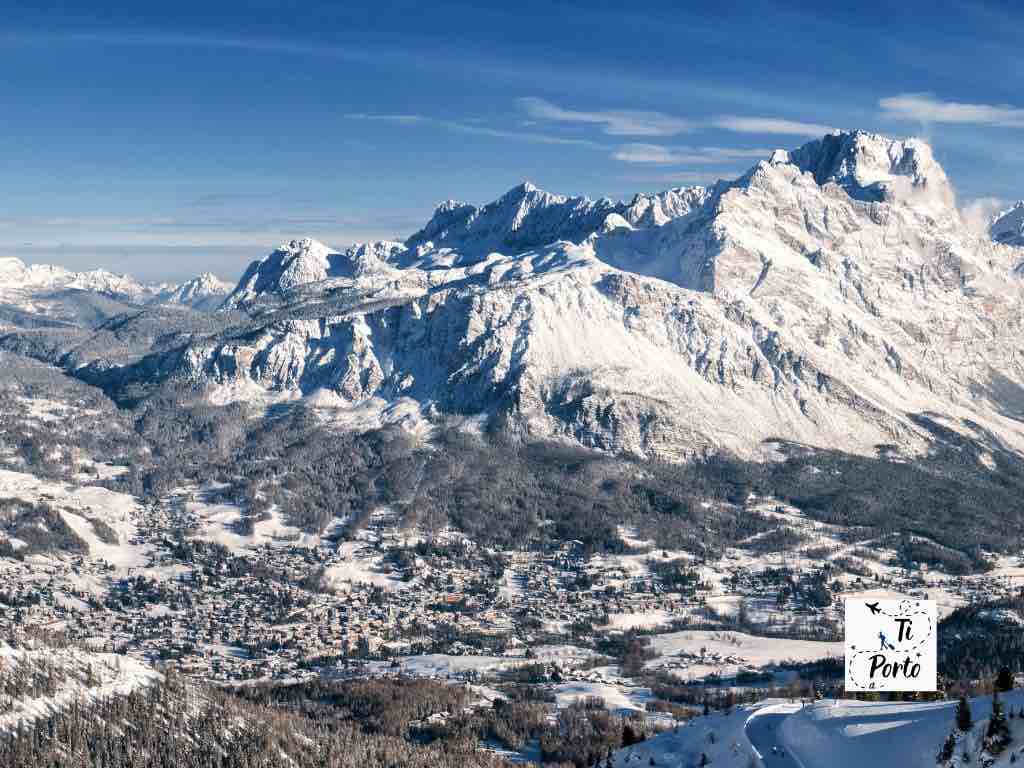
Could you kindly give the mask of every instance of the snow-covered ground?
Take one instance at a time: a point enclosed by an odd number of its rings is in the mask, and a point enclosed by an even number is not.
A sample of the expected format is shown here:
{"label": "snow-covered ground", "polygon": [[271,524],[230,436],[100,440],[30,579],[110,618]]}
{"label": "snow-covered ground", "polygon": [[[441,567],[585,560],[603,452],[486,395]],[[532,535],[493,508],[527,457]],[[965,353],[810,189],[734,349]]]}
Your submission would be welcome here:
{"label": "snow-covered ground", "polygon": [[669,624],[672,617],[666,610],[654,610],[643,612],[619,613],[609,614],[608,628],[621,630],[636,629],[652,629]]}
{"label": "snow-covered ground", "polygon": [[[955,702],[865,702],[850,700],[826,700],[808,703],[775,699],[739,708],[728,714],[718,712],[692,721],[614,754],[614,768],[649,766],[698,766],[703,753],[711,765],[726,768],[897,768],[934,768],[941,745],[953,727]],[[1005,766],[1024,757],[1024,722],[1017,718],[1008,719],[1014,739],[1008,750],[998,757],[994,766]],[[975,724],[968,742],[973,750],[980,742],[991,708],[991,696],[970,701]],[[1018,709],[1024,706],[1024,690],[1015,690],[1002,696],[1005,707]],[[972,753],[970,765],[981,765],[978,752]]]}
{"label": "snow-covered ground", "polygon": [[32,648],[14,648],[0,641],[0,675],[21,668],[32,668],[44,664],[53,667],[57,681],[54,691],[40,696],[13,698],[0,715],[0,734],[17,728],[19,723],[35,720],[66,707],[76,700],[97,701],[113,696],[122,696],[158,681],[162,676],[152,668],[137,660],[121,655],[89,652],[74,648],[58,649],[48,647]]}
{"label": "snow-covered ground", "polygon": [[557,707],[561,709],[578,702],[596,698],[603,700],[605,708],[617,713],[644,712],[647,703],[653,699],[650,688],[612,683],[578,681],[559,684],[554,687]]}
{"label": "snow-covered ground", "polygon": [[397,660],[400,670],[405,674],[442,679],[474,672],[482,674],[511,669],[525,664],[525,659],[493,656],[460,656],[444,654],[425,654],[413,656],[403,657]]}
{"label": "snow-covered ground", "polygon": [[324,583],[327,588],[341,592],[347,591],[354,584],[369,584],[393,590],[407,587],[408,583],[402,581],[391,574],[382,570],[383,556],[373,550],[362,541],[342,542],[337,549],[341,561],[324,569]]}
{"label": "snow-covered ground", "polygon": [[724,631],[688,630],[652,636],[651,649],[658,655],[646,664],[651,668],[668,668],[685,679],[699,679],[711,674],[729,677],[744,669],[758,669],[778,664],[785,661],[808,662],[843,655],[843,643],[759,637],[740,632]]}
{"label": "snow-covered ground", "polygon": [[207,503],[200,501],[187,501],[185,505],[186,512],[197,520],[197,526],[191,537],[221,544],[232,551],[257,548],[265,544],[311,546],[319,541],[319,537],[313,537],[284,522],[278,509],[274,507],[267,509],[267,519],[254,522],[251,533],[243,533],[241,525],[244,516],[243,511],[239,506],[231,504]]}
{"label": "snow-covered ground", "polygon": [[[863,768],[867,766],[904,766],[908,768],[929,768],[936,763],[935,756],[953,725],[955,702],[909,703],[842,701],[820,701],[803,707],[781,723],[780,739],[793,754],[799,765],[809,768],[820,765],[827,754],[829,768]],[[984,724],[991,710],[991,697],[981,697],[971,701],[975,732],[983,732]],[[1009,751],[1021,751],[1024,728],[1014,717],[1008,720],[1016,738]],[[1002,696],[1004,705],[1018,708],[1024,705],[1024,691],[1014,691]],[[1005,754],[999,764],[1007,764],[1011,755]]]}
{"label": "snow-covered ground", "polygon": [[[31,503],[46,502],[58,511],[65,522],[79,538],[87,544],[89,557],[103,560],[112,565],[117,573],[124,574],[130,569],[142,566],[146,561],[146,546],[132,543],[137,533],[137,502],[132,496],[93,486],[77,487],[60,482],[43,479],[31,474],[0,470],[0,497],[16,498]],[[93,521],[115,534],[117,542],[106,541],[98,534]]]}

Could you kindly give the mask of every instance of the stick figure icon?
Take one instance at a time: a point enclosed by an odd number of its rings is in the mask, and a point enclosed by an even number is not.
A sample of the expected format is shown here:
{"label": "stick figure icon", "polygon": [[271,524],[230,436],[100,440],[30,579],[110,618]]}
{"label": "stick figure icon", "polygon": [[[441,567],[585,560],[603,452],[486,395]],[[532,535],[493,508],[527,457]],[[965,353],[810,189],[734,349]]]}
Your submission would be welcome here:
{"label": "stick figure icon", "polygon": [[885,633],[881,631],[879,632],[880,646],[880,650],[895,650],[895,646],[888,642]]}

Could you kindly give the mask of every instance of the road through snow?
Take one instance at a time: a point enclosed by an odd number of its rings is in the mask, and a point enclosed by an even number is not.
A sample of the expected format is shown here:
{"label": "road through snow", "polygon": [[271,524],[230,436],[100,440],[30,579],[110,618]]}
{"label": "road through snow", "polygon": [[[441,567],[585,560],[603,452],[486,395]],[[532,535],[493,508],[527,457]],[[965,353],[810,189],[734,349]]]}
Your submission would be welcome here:
{"label": "road through snow", "polygon": [[793,704],[785,703],[765,707],[757,710],[745,721],[744,732],[758,755],[764,768],[804,768],[801,762],[781,743],[781,725],[784,720],[801,708],[802,704]]}

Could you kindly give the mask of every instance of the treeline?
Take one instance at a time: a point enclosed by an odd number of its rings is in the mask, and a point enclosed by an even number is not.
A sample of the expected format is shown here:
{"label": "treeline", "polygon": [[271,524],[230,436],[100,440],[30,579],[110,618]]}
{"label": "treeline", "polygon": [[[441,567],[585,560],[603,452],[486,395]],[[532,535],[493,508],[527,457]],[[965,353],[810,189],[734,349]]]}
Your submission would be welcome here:
{"label": "treeline", "polygon": [[[184,768],[428,768],[506,768],[510,763],[480,747],[486,741],[517,752],[533,747],[545,764],[561,768],[589,768],[617,749],[653,735],[641,715],[620,716],[610,713],[599,699],[582,700],[551,717],[551,705],[534,686],[506,685],[504,697],[482,706],[468,688],[419,679],[375,679],[248,686],[231,691],[194,685],[170,671],[162,681],[130,693],[98,700],[69,697],[67,705],[0,734],[0,765],[16,768],[34,768],[44,765],[56,768]],[[44,665],[14,678],[16,669],[0,671],[0,696],[51,695],[60,691],[64,678]]]}
{"label": "treeline", "polygon": [[435,745],[496,743],[509,750],[522,751],[533,744],[544,763],[576,768],[589,768],[615,750],[653,734],[640,715],[619,716],[608,711],[601,699],[583,699],[551,716],[552,701],[547,700],[543,687],[520,684],[502,685],[503,698],[496,698],[490,707],[481,705],[466,687],[457,687],[430,680],[404,678],[353,680],[327,682],[320,680],[286,685],[270,684],[240,688],[236,693],[245,700],[322,721],[355,726],[367,734],[409,738],[415,743]]}
{"label": "treeline", "polygon": [[125,464],[143,459],[142,440],[134,433],[132,416],[120,411],[99,391],[67,376],[50,366],[0,351],[0,433],[3,437],[4,450],[0,452],[0,468],[29,472],[40,477],[66,480],[79,473],[93,473],[93,461]]}
{"label": "treeline", "polygon": [[234,691],[239,698],[264,706],[272,706],[315,719],[352,724],[367,733],[407,737],[412,723],[423,720],[434,714],[459,712],[470,704],[469,689],[425,679],[410,678],[406,679],[365,679],[328,682],[321,679],[289,684],[264,684],[241,687]]}
{"label": "treeline", "polygon": [[[541,548],[572,539],[581,540],[587,552],[625,550],[617,531],[621,524],[635,524],[661,546],[710,556],[729,543],[769,529],[768,521],[741,508],[747,489],[714,460],[695,467],[639,463],[572,448],[512,442],[496,435],[483,439],[452,429],[438,428],[430,446],[419,445],[400,428],[386,428],[365,433],[339,432],[302,407],[286,408],[268,420],[251,420],[245,406],[182,405],[181,393],[153,397],[138,409],[137,429],[150,449],[150,455],[112,483],[131,493],[157,497],[185,484],[217,482],[228,484],[220,498],[244,505],[254,519],[274,504],[291,524],[320,533],[337,518],[346,518],[348,536],[367,524],[371,513],[385,504],[398,511],[403,523],[431,531],[452,525],[478,543],[503,549]],[[728,502],[708,508],[701,503],[708,498]]]}
{"label": "treeline", "polygon": [[[579,539],[586,553],[627,549],[617,533],[621,524],[632,525],[659,547],[713,557],[725,547],[746,540],[758,553],[793,548],[802,535],[745,508],[748,496],[775,497],[800,508],[812,519],[847,527],[851,543],[887,535],[902,564],[913,567],[923,563],[958,574],[986,567],[983,551],[1005,551],[1020,544],[1024,527],[1024,462],[1014,455],[936,429],[936,448],[916,463],[789,446],[784,460],[759,464],[719,455],[679,465],[609,456],[566,446],[510,440],[502,432],[479,437],[439,425],[428,447],[419,444],[397,427],[360,434],[338,432],[299,406],[285,410],[266,421],[247,421],[243,406],[186,405],[177,397],[149,399],[139,411],[138,429],[152,450],[152,459],[125,479],[136,484],[131,490],[157,495],[184,483],[215,479],[229,484],[231,500],[249,505],[252,516],[275,503],[295,525],[320,532],[339,516],[348,519],[349,533],[367,523],[370,513],[384,504],[398,511],[405,521],[430,531],[451,524],[479,543],[503,549],[542,548],[556,542]],[[983,450],[998,465],[994,473],[980,463]]]}

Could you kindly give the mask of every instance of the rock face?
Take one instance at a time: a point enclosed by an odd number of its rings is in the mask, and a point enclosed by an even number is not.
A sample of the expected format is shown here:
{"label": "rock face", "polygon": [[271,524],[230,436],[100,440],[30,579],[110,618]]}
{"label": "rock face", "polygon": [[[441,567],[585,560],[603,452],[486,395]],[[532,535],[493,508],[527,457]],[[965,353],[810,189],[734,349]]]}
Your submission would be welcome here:
{"label": "rock face", "polygon": [[995,216],[990,225],[989,231],[993,240],[1013,246],[1024,247],[1024,201],[1019,201],[1010,208]]}
{"label": "rock face", "polygon": [[235,309],[250,307],[259,300],[271,297],[281,298],[302,287],[336,278],[350,279],[389,270],[388,260],[395,254],[405,251],[405,247],[398,243],[383,242],[354,246],[342,252],[335,252],[322,243],[309,237],[282,245],[267,257],[251,264],[224,303],[224,308]]}
{"label": "rock face", "polygon": [[723,449],[756,456],[773,437],[868,454],[886,445],[910,453],[925,450],[931,435],[921,426],[923,413],[961,431],[1016,449],[1024,448],[1024,376],[1021,345],[1022,287],[1014,272],[1020,251],[971,233],[954,206],[952,189],[927,144],[857,132],[827,136],[790,152],[778,151],[735,181],[635,197],[629,202],[563,197],[523,184],[482,208],[451,201],[440,205],[426,226],[403,243],[378,243],[336,252],[312,240],[294,241],[249,268],[225,306],[243,308],[272,295],[280,308],[244,334],[189,347],[181,374],[206,387],[213,399],[314,397],[363,424],[449,413],[487,417],[505,429],[609,450],[676,459]]}

